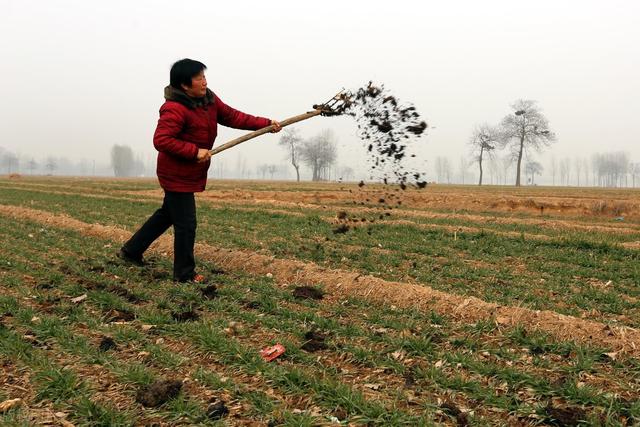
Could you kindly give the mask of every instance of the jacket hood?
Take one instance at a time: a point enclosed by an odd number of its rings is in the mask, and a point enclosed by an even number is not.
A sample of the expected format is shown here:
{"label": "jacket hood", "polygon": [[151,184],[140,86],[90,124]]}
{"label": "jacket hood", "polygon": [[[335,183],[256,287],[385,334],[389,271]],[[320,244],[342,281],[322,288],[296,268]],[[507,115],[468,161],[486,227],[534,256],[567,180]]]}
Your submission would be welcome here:
{"label": "jacket hood", "polygon": [[173,101],[178,102],[184,105],[190,109],[194,109],[198,107],[213,104],[215,99],[215,95],[211,90],[207,88],[205,96],[201,98],[194,98],[189,96],[183,91],[175,88],[171,86],[167,86],[164,90],[164,98],[168,101]]}

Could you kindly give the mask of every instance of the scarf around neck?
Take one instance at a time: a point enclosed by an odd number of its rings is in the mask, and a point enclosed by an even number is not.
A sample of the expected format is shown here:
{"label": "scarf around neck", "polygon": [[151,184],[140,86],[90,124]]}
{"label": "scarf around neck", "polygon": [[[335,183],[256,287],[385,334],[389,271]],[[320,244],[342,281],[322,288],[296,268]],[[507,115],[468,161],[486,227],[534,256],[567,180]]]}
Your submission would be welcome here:
{"label": "scarf around neck", "polygon": [[184,91],[175,88],[171,86],[167,86],[164,90],[164,98],[168,101],[173,101],[178,102],[182,104],[191,109],[194,109],[198,107],[203,107],[214,103],[215,95],[211,90],[207,88],[205,96],[201,98],[194,98],[187,95]]}

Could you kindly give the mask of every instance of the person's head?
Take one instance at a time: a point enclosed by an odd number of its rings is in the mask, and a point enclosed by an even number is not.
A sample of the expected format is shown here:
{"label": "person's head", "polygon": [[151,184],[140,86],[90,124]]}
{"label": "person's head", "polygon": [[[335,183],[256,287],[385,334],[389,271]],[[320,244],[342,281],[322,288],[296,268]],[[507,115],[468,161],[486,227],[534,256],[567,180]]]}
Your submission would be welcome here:
{"label": "person's head", "polygon": [[207,83],[204,73],[206,66],[201,62],[185,58],[174,63],[170,71],[170,85],[174,88],[182,90],[190,96],[198,98],[206,95]]}

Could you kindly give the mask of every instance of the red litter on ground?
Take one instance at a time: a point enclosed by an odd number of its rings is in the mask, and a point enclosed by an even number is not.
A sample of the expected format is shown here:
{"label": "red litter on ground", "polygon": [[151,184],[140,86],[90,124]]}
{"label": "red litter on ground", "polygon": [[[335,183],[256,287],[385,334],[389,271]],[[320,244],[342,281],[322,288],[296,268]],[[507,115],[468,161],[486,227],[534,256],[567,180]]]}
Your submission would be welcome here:
{"label": "red litter on ground", "polygon": [[260,353],[261,357],[267,362],[269,362],[275,359],[285,353],[285,347],[281,344],[277,344],[270,347],[267,347],[261,350]]}

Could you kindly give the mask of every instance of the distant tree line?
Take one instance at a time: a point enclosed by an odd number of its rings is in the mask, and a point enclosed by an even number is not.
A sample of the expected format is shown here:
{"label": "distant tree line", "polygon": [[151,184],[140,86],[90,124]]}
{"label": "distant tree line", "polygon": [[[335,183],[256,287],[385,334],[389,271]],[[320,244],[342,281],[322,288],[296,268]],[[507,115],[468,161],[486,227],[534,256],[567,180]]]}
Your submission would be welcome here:
{"label": "distant tree line", "polygon": [[[618,151],[596,153],[590,156],[565,157],[560,159],[553,157],[545,165],[531,156],[557,141],[547,121],[534,101],[518,100],[511,105],[511,111],[496,125],[482,124],[475,127],[469,139],[470,156],[461,156],[456,164],[447,156],[437,156],[432,164],[431,171],[438,183],[469,183],[475,180],[477,184],[506,185],[515,181],[516,185],[528,184],[534,186],[545,172],[545,183],[567,186],[640,187],[640,162],[634,162],[628,152]],[[237,156],[234,168],[228,162],[219,160],[213,162],[208,175],[213,178],[268,179],[291,179],[292,173],[299,182],[304,171],[312,181],[332,180],[339,181],[349,181],[356,178],[354,169],[348,165],[340,165],[337,161],[337,138],[331,130],[325,130],[310,138],[303,138],[295,128],[285,128],[278,143],[285,151],[286,164],[264,163],[250,165],[242,155]],[[0,146],[0,174],[107,176],[127,177],[132,176],[155,176],[155,156],[148,156],[146,162],[127,145],[115,144],[110,149],[110,162],[106,164],[84,159],[75,162],[63,156],[49,156],[41,158],[19,155]]]}

